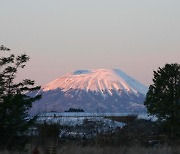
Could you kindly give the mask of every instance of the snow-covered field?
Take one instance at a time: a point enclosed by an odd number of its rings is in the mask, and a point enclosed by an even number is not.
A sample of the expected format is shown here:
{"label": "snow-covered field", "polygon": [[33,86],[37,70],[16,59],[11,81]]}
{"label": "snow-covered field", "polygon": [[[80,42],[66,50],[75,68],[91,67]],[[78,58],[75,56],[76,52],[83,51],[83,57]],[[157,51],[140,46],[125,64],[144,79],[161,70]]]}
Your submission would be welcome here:
{"label": "snow-covered field", "polygon": [[149,115],[146,113],[139,113],[141,114],[135,113],[95,113],[79,112],[46,112],[48,113],[43,113],[39,115],[39,117],[44,118],[54,118],[69,117],[76,117],[74,118],[87,117],[85,118],[90,117],[103,117],[107,116],[105,117],[112,116],[122,116],[135,115],[136,117],[136,114],[138,118],[141,119],[145,119],[149,120],[155,117],[151,116],[147,116]]}
{"label": "snow-covered field", "polygon": [[[65,112],[61,113],[57,112],[51,112],[47,113],[44,113],[39,115],[37,121],[39,123],[43,123],[45,122],[49,124],[53,124],[55,123],[59,124],[65,127],[61,128],[60,137],[78,137],[76,136],[83,137],[90,137],[94,136],[99,132],[103,133],[115,131],[117,129],[124,127],[126,124],[122,122],[118,122],[107,118],[108,117],[117,116],[115,117],[121,116],[121,117],[130,115],[132,116],[133,114],[127,113],[95,113],[75,112]],[[134,114],[135,117],[136,115],[138,119],[156,120],[155,119],[155,117],[150,117],[146,114]],[[69,128],[71,129],[67,129],[67,127]]]}
{"label": "snow-covered field", "polygon": [[42,123],[43,122],[54,123],[58,123],[62,125],[72,125],[70,126],[76,125],[80,125],[84,123],[82,122],[86,119],[93,121],[102,121],[110,125],[113,123],[114,126],[119,127],[123,127],[125,124],[121,122],[118,122],[107,119],[104,117],[119,116],[124,116],[133,115],[137,116],[138,119],[143,119],[155,121],[156,119],[156,118],[152,116],[148,116],[147,114],[142,114],[118,113],[94,113],[76,112],[65,112],[61,113],[55,112],[50,112],[48,113],[43,113],[38,116],[38,122]]}
{"label": "snow-covered field", "polygon": [[82,125],[85,120],[88,120],[93,122],[98,121],[102,121],[108,125],[111,126],[113,125],[115,127],[123,127],[125,124],[121,122],[117,122],[107,119],[103,118],[106,116],[108,116],[108,114],[104,115],[106,114],[90,113],[70,113],[66,112],[68,113],[44,113],[40,115],[39,114],[38,121],[39,122],[41,123],[45,121],[48,123],[58,123],[62,125],[74,126],[77,125]]}

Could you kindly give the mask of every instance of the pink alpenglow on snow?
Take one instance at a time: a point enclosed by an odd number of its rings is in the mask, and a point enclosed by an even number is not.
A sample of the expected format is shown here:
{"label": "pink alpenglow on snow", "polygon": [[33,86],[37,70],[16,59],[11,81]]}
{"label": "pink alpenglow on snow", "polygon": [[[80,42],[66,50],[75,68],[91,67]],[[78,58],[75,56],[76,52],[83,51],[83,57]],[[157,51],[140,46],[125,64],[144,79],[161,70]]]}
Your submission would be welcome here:
{"label": "pink alpenglow on snow", "polygon": [[146,87],[123,72],[121,70],[117,69],[93,69],[91,70],[78,70],[74,72],[67,74],[66,75],[56,79],[43,87],[43,91],[53,90],[59,88],[63,90],[63,91],[67,91],[71,89],[79,89],[87,91],[95,91],[100,92],[103,94],[105,90],[106,91],[111,95],[112,95],[112,90],[118,91],[119,90],[124,90],[130,93],[138,94],[136,93],[146,94],[147,90],[147,87]]}
{"label": "pink alpenglow on snow", "polygon": [[67,74],[59,78],[58,78],[44,86],[42,88],[38,93],[42,93],[43,95],[42,99],[34,103],[31,110],[31,114],[39,114],[45,112],[52,112],[50,111],[58,112],[62,112],[71,108],[78,108],[82,109],[86,112],[94,113],[98,111],[98,112],[105,113],[111,112],[112,113],[134,113],[145,112],[146,110],[143,104],[148,88],[140,83],[136,80],[129,76],[125,73],[118,69],[92,69],[88,70],[78,70]]}

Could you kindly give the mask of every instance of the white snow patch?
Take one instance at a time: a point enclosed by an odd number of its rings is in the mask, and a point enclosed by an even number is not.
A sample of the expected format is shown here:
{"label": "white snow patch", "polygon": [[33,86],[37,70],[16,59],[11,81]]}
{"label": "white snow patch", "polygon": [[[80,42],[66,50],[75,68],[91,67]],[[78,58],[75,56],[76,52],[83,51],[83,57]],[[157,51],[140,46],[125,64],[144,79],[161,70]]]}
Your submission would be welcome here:
{"label": "white snow patch", "polygon": [[58,88],[63,89],[63,91],[67,91],[71,89],[79,89],[87,91],[95,91],[99,92],[103,95],[105,95],[104,92],[105,91],[110,95],[112,95],[112,90],[116,92],[117,93],[119,93],[119,90],[122,90],[128,94],[131,93],[138,95],[139,93],[145,95],[147,92],[148,88],[143,85],[120,70],[118,69],[95,69],[93,70],[78,70],[68,74],[53,81],[44,86],[43,87],[43,91],[54,90]]}

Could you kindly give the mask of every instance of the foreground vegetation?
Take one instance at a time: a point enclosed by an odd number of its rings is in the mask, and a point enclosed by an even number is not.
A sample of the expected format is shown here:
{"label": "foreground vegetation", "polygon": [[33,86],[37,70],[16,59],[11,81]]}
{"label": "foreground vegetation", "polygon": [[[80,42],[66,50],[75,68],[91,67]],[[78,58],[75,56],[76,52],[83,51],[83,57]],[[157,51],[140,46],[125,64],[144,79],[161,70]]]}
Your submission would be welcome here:
{"label": "foreground vegetation", "polygon": [[[149,120],[136,119],[136,116],[130,115],[131,116],[119,117],[110,117],[110,118],[120,122],[124,121],[127,125],[122,128],[118,128],[115,130],[110,130],[104,133],[96,132],[96,135],[94,137],[94,128],[98,128],[97,125],[101,127],[103,126],[95,121],[89,123],[85,120],[86,121],[82,125],[74,126],[63,126],[56,124],[49,124],[45,123],[36,125],[38,132],[33,135],[27,136],[27,135],[14,139],[17,143],[12,143],[12,145],[7,149],[1,151],[0,153],[13,153],[23,153],[21,154],[29,153],[33,153],[33,149],[38,149],[39,153],[43,154],[45,153],[49,154],[53,152],[59,154],[82,154],[86,153],[96,154],[125,154],[123,153],[130,154],[146,154],[144,153],[153,154],[159,153],[168,154],[176,154],[180,153],[180,139],[178,136],[173,138],[173,139],[159,126],[157,122],[153,122]],[[71,133],[67,136],[60,136],[61,132],[65,131],[69,132],[81,130],[80,134],[73,134]],[[92,132],[92,134],[82,136],[82,131],[84,131]]]}
{"label": "foreground vegetation", "polygon": [[[81,146],[73,145],[70,145],[66,146],[59,147],[54,151],[58,154],[161,154],[179,154],[180,152],[180,147],[178,146],[167,146],[167,145],[156,147],[150,147],[134,146],[130,147],[126,146],[112,147],[107,147],[89,146]],[[24,152],[15,151],[11,151],[3,150],[5,151],[0,151],[0,154],[20,154],[18,153],[25,154],[30,154],[32,153],[32,149],[28,149],[28,150]],[[40,154],[42,154],[46,153],[46,149],[41,148],[43,147],[38,147],[39,151]]]}

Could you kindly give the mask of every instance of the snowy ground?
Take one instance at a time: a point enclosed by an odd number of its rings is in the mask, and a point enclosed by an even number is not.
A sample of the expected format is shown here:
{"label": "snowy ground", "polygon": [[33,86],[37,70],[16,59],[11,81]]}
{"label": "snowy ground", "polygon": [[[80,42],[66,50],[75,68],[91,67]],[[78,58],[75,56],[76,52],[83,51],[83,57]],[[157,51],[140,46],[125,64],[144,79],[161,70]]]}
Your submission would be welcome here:
{"label": "snowy ground", "polygon": [[[103,118],[106,116],[106,117],[111,116],[122,116],[133,115],[129,113],[96,113],[74,112],[65,112],[61,113],[53,112],[49,112],[51,113],[46,113],[40,114],[37,121],[41,123],[45,121],[49,123],[58,123],[62,125],[72,125],[70,126],[77,125],[81,125],[85,119],[87,119],[93,121],[103,121],[108,124],[114,123],[113,124],[117,127],[123,127],[125,124],[121,122],[117,122],[107,119]],[[145,119],[155,121],[157,117],[149,116],[146,114],[133,114],[138,116],[136,117],[139,119]]]}
{"label": "snowy ground", "polygon": [[154,118],[153,116],[148,116],[148,114],[146,113],[139,113],[141,114],[135,113],[94,113],[78,112],[49,112],[47,113],[43,113],[38,116],[40,117],[44,117],[42,118],[49,117],[57,118],[64,117],[103,117],[107,116],[105,117],[110,116],[122,116],[133,115],[137,115],[138,117],[138,118],[142,119],[146,119],[148,120]]}
{"label": "snowy ground", "polygon": [[[120,113],[99,113],[71,112],[58,113],[56,112],[49,112],[51,113],[46,113],[40,114],[37,120],[38,123],[43,123],[45,122],[50,124],[55,123],[57,123],[61,125],[61,126],[65,126],[65,127],[61,129],[60,137],[69,137],[69,136],[73,137],[77,137],[78,135],[82,137],[84,136],[89,137],[95,136],[97,133],[98,132],[105,133],[111,131],[111,132],[116,130],[117,128],[121,128],[125,126],[126,124],[122,122],[112,121],[114,120],[108,119],[106,118],[109,116],[122,116],[133,115],[137,116],[138,119],[145,119],[155,121],[156,119],[155,117],[149,116],[146,114],[140,114]],[[68,128],[70,127],[72,129],[67,129],[68,126]]]}
{"label": "snowy ground", "polygon": [[82,125],[85,120],[91,121],[93,122],[98,121],[102,121],[108,125],[114,127],[123,127],[125,124],[121,122],[117,122],[107,119],[103,118],[105,117],[101,115],[88,114],[90,113],[86,114],[84,114],[80,113],[82,114],[72,113],[56,113],[58,114],[52,113],[54,114],[50,113],[45,113],[47,114],[40,115],[38,119],[38,122],[42,123],[46,121],[48,123],[58,123],[62,125],[74,126],[77,125]]}

